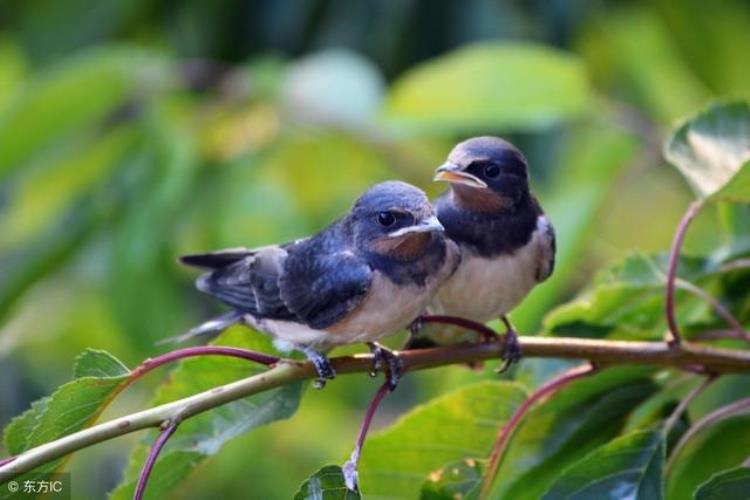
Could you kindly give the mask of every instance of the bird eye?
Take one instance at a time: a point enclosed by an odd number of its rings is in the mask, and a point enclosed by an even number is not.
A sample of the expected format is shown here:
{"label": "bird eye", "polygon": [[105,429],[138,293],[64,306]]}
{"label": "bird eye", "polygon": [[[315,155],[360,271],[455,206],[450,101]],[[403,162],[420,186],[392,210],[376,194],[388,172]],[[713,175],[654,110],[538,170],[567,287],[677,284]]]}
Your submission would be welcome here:
{"label": "bird eye", "polygon": [[395,217],[392,213],[387,211],[377,213],[377,221],[381,226],[385,227],[389,227],[393,225],[396,221]]}
{"label": "bird eye", "polygon": [[495,178],[499,176],[500,172],[500,167],[494,164],[489,164],[484,167],[484,175],[489,178]]}

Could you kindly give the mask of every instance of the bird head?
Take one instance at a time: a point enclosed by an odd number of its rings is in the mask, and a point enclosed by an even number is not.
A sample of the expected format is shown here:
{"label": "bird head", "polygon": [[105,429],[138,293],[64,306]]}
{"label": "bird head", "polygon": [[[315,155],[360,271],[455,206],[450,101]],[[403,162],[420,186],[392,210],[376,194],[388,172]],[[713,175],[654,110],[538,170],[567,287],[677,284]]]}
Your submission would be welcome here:
{"label": "bird head", "polygon": [[444,164],[437,168],[434,180],[449,182],[460,203],[473,210],[485,212],[501,211],[515,206],[529,195],[528,169],[526,160],[520,151],[510,143],[502,139],[494,137],[475,137],[460,143],[453,148]]}
{"label": "bird head", "polygon": [[356,249],[398,260],[412,260],[420,257],[426,252],[429,244],[437,234],[442,233],[444,229],[438,220],[434,209],[423,191],[407,183],[396,181],[388,181],[373,186],[356,201],[349,216],[351,229]]}

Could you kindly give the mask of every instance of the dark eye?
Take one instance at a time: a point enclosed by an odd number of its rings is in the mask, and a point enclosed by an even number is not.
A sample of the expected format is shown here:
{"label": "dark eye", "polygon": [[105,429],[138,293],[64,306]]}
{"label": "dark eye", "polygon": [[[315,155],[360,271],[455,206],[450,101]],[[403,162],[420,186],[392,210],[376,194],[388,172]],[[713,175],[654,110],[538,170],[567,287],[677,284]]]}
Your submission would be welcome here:
{"label": "dark eye", "polygon": [[489,164],[484,167],[484,175],[489,178],[495,178],[499,176],[500,174],[500,167],[494,164]]}
{"label": "dark eye", "polygon": [[384,211],[378,213],[376,218],[378,223],[379,224],[384,227],[389,227],[393,225],[396,221],[395,216],[390,212]]}

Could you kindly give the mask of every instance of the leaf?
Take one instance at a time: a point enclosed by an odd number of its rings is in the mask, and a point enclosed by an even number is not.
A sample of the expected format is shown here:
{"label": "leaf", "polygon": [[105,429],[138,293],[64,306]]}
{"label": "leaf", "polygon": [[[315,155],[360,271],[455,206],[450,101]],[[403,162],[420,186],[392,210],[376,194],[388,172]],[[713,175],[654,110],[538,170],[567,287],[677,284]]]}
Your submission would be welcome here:
{"label": "leaf", "polygon": [[[577,298],[550,311],[544,320],[544,330],[550,334],[598,337],[616,337],[622,339],[648,339],[659,338],[666,327],[663,312],[663,290],[666,279],[667,255],[663,254],[650,255],[642,254],[633,254],[597,273],[588,289]],[[680,260],[678,274],[681,278],[704,287],[715,286],[721,283],[719,279],[724,272],[716,260],[682,256]],[[676,305],[682,324],[686,326],[716,322],[718,327],[722,325],[708,304],[691,294],[678,290]]]}
{"label": "leaf", "polygon": [[639,431],[616,439],[592,453],[563,472],[544,496],[544,500],[565,499],[578,499],[609,498],[654,500],[664,498],[662,473],[664,461],[664,445],[662,433],[656,429],[649,431]]}
{"label": "leaf", "polygon": [[361,489],[367,496],[412,499],[418,496],[425,479],[430,473],[441,468],[446,464],[469,458],[487,456],[499,428],[527,395],[517,383],[487,381],[471,385],[436,399],[413,410],[383,432],[368,439],[364,447],[359,472]]}
{"label": "leaf", "polygon": [[420,496],[421,500],[467,500],[474,497],[482,482],[485,465],[483,461],[475,459],[466,459],[449,465],[431,473],[423,484]]}
{"label": "leaf", "polygon": [[579,116],[589,110],[590,90],[583,64],[574,55],[545,46],[527,43],[494,42],[466,46],[411,69],[394,83],[386,108],[385,119],[395,125],[436,132],[462,132],[486,128],[507,128],[519,130],[533,130],[543,128],[557,122]]}
{"label": "leaf", "polygon": [[704,198],[713,201],[750,202],[750,171],[747,166],[750,155],[750,104],[744,101],[717,103],[694,116],[679,127],[665,144],[664,153],[668,161],[677,167],[693,188],[699,198]]}
{"label": "leaf", "polygon": [[[120,361],[104,351],[87,350],[77,358],[74,370],[76,378],[57,389],[52,395],[33,403],[31,408],[11,421],[4,431],[4,443],[10,454],[14,455],[81,430],[91,424],[112,399],[127,378],[130,372]],[[18,479],[20,483],[41,473],[55,471],[65,459],[59,459],[40,467]],[[6,491],[0,488],[0,495]]]}
{"label": "leaf", "polygon": [[0,116],[0,179],[32,158],[62,145],[72,137],[90,128],[95,127],[131,95],[144,95],[144,83],[157,88],[164,84],[166,77],[164,64],[159,59],[137,50],[110,47],[92,50],[67,59],[58,65],[38,75],[34,80],[23,85]]}
{"label": "leaf", "polygon": [[562,470],[579,460],[585,455],[617,436],[623,427],[628,413],[656,391],[658,387],[650,378],[653,369],[628,367],[624,368],[611,368],[572,383],[550,399],[535,407],[528,413],[510,441],[489,498],[539,499]]}
{"label": "leaf", "polygon": [[[155,466],[148,485],[146,498],[162,498],[170,492],[198,465],[208,457],[219,452],[225,443],[250,430],[276,420],[287,418],[296,412],[302,392],[303,383],[294,383],[226,404],[209,412],[191,418],[183,422],[164,448]],[[178,399],[265,371],[266,367],[240,359],[231,359],[220,356],[205,356],[183,360],[171,373],[168,381],[160,387],[150,406],[154,406]],[[128,499],[132,497],[137,478],[156,435],[155,431],[147,434],[131,453],[122,481],[110,496],[116,499]],[[241,328],[233,328],[223,333],[212,343],[268,352],[273,351],[269,337]]]}
{"label": "leaf", "polygon": [[750,467],[741,466],[718,473],[713,476],[706,482],[699,486],[694,495],[694,500],[712,500],[735,499],[746,498],[750,489]]}
{"label": "leaf", "polygon": [[747,458],[750,447],[750,435],[747,431],[750,421],[750,415],[737,415],[721,421],[695,435],[685,447],[670,469],[667,481],[667,498],[690,498],[701,484],[707,481],[716,474],[736,466]]}
{"label": "leaf", "polygon": [[362,497],[357,493],[348,489],[345,484],[345,481],[341,467],[337,465],[329,465],[323,467],[304,482],[294,497],[294,500],[358,500]]}

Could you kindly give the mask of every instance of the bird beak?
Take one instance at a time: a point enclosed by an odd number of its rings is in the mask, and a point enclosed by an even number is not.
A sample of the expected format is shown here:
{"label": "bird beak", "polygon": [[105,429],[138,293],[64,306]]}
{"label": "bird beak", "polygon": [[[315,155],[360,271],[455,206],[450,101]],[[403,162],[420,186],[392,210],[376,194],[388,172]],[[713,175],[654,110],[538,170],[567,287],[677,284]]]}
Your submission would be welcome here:
{"label": "bird beak", "polygon": [[388,234],[389,239],[402,236],[408,234],[431,232],[443,232],[444,228],[436,216],[432,216],[421,221],[417,224],[399,229]]}
{"label": "bird beak", "polygon": [[475,188],[487,188],[487,184],[485,182],[473,175],[463,171],[461,167],[451,162],[447,162],[436,169],[436,174],[433,179],[435,181],[446,181],[452,183],[460,184]]}

